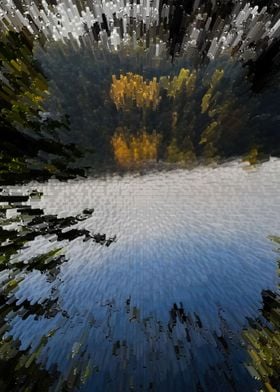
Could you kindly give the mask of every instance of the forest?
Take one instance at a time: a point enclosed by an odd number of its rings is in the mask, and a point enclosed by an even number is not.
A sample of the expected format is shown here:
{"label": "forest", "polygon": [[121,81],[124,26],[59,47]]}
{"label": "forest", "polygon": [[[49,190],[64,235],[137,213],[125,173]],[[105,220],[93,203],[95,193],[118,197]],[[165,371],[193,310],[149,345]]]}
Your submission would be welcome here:
{"label": "forest", "polygon": [[87,47],[73,48],[73,45],[59,42],[38,43],[28,31],[23,29],[20,33],[10,31],[3,33],[0,46],[1,76],[0,102],[1,106],[1,183],[27,181],[30,177],[44,179],[54,175],[59,178],[66,178],[100,170],[111,171],[153,166],[160,163],[168,167],[175,165],[191,167],[198,164],[220,163],[230,159],[240,158],[255,164],[280,154],[278,105],[279,93],[279,74],[274,74],[272,79],[265,82],[259,91],[255,91],[252,69],[226,54],[214,61],[197,65],[185,58],[178,58],[174,63],[155,59],[139,47],[129,52],[105,53],[97,47],[94,53]]}

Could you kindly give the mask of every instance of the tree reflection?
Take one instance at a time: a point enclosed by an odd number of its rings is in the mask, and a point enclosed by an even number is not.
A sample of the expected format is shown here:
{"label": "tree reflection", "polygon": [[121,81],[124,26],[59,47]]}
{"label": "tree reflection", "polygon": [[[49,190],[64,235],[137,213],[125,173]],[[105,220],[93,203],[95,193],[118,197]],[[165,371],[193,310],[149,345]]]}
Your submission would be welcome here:
{"label": "tree reflection", "polygon": [[[10,332],[10,325],[16,318],[23,321],[33,316],[34,321],[42,319],[51,319],[59,315],[65,319],[69,318],[68,313],[60,306],[59,278],[61,266],[68,261],[63,252],[63,247],[55,247],[49,251],[24,260],[20,260],[20,251],[29,247],[37,236],[48,238],[52,235],[56,236],[56,244],[60,241],[71,241],[76,238],[81,237],[88,241],[109,247],[116,239],[99,233],[95,234],[87,230],[71,229],[74,225],[87,219],[92,216],[94,209],[86,209],[80,214],[74,217],[59,218],[55,215],[46,215],[43,210],[33,208],[25,203],[34,197],[40,198],[42,194],[34,190],[26,195],[12,195],[5,193],[0,196],[1,205],[1,222],[2,226],[0,231],[1,251],[0,269],[3,273],[0,297],[0,385],[1,391],[49,391],[52,385],[56,385],[62,377],[54,365],[49,371],[40,363],[40,357],[49,340],[55,335],[57,329],[50,330],[47,335],[42,336],[40,342],[36,345],[22,350],[20,339],[14,339]],[[35,271],[45,275],[51,289],[50,295],[45,298],[43,296],[36,300],[25,298],[18,294],[21,284]],[[68,385],[69,379],[66,383],[62,378],[61,385],[62,390],[72,390]],[[7,218],[7,213],[10,209],[18,213],[11,218]],[[89,370],[85,368],[85,372],[81,374],[81,378],[86,377]],[[14,229],[4,228],[11,223],[15,225]]]}

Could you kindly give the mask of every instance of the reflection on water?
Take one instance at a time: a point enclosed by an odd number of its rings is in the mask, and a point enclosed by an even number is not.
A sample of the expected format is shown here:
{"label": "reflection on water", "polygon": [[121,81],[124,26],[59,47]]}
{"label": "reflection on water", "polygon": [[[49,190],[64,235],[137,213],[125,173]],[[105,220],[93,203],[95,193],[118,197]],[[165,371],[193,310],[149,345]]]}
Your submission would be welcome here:
{"label": "reflection on water", "polygon": [[50,181],[44,184],[33,184],[1,190],[1,242],[0,277],[2,287],[0,301],[0,331],[2,338],[0,348],[1,390],[39,390],[40,380],[44,380],[44,390],[120,391],[133,390],[179,391],[184,390],[210,391],[241,390],[253,391],[261,387],[261,381],[251,376],[260,375],[247,350],[248,340],[252,344],[253,333],[249,329],[245,339],[242,331],[259,317],[262,304],[262,291],[273,294],[277,288],[276,256],[268,236],[279,233],[280,193],[280,160],[272,160],[255,169],[246,170],[237,163],[212,169],[198,168],[192,171],[180,170],[77,180],[66,182]]}

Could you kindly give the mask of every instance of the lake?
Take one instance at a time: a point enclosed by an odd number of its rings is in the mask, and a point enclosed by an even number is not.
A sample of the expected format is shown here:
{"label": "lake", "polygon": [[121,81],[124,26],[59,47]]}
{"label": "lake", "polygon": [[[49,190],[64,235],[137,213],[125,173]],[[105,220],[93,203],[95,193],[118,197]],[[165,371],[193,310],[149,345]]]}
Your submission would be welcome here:
{"label": "lake", "polygon": [[[262,290],[276,291],[278,285],[277,266],[277,254],[269,236],[280,234],[280,160],[272,159],[254,168],[236,161],[213,168],[199,167],[192,170],[180,169],[109,175],[98,178],[83,178],[61,182],[52,179],[47,182],[10,187],[2,194],[26,195],[35,189],[43,195],[16,203],[9,201],[0,203],[7,208],[5,229],[28,234],[0,273],[2,285],[12,279],[18,282],[5,293],[2,329],[3,338],[17,342],[17,352],[24,353],[26,360],[16,356],[16,363],[44,369],[44,376],[50,378],[51,390],[114,391],[144,390],[169,391],[212,391],[238,390],[255,391],[260,385],[247,368],[250,360],[242,334],[248,323],[258,317],[262,306]],[[58,253],[49,257],[56,260],[49,268],[29,268],[37,257],[59,248]],[[13,241],[9,238],[4,247]]]}

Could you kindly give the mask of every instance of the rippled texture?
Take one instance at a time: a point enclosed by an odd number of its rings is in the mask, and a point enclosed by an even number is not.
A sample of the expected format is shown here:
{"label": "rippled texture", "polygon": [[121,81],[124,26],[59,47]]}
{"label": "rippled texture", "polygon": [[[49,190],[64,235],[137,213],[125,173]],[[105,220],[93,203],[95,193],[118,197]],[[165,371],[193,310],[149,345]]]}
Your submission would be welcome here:
{"label": "rippled texture", "polygon": [[[180,169],[136,175],[130,174],[62,182],[51,180],[44,184],[35,184],[8,188],[12,195],[23,195],[36,188],[43,196],[21,202],[44,212],[44,216],[25,224],[35,233],[48,221],[48,230],[26,242],[10,260],[9,268],[1,270],[1,281],[5,282],[9,273],[16,280],[6,292],[3,320],[6,340],[10,336],[18,345],[19,352],[27,356],[20,360],[26,369],[35,364],[50,375],[49,386],[52,391],[62,389],[92,391],[154,390],[158,391],[189,390],[243,390],[254,391],[262,385],[250,375],[250,359],[241,333],[248,325],[247,318],[256,319],[262,306],[262,290],[275,290],[277,286],[276,258],[273,245],[267,236],[279,234],[280,198],[280,160],[272,160],[256,168],[234,163],[213,168],[199,168],[189,171]],[[48,253],[49,259],[54,259],[53,268],[43,268],[36,256]],[[21,211],[21,221],[12,221],[4,228],[10,230],[18,228],[24,220]],[[7,218],[19,214],[11,201]],[[23,269],[21,262],[27,263],[30,268]]]}
{"label": "rippled texture", "polygon": [[280,363],[279,210],[280,118],[279,114],[280,84],[280,8],[275,0],[130,0],[8,0],[0,3],[0,391],[149,391],[280,391]]}

